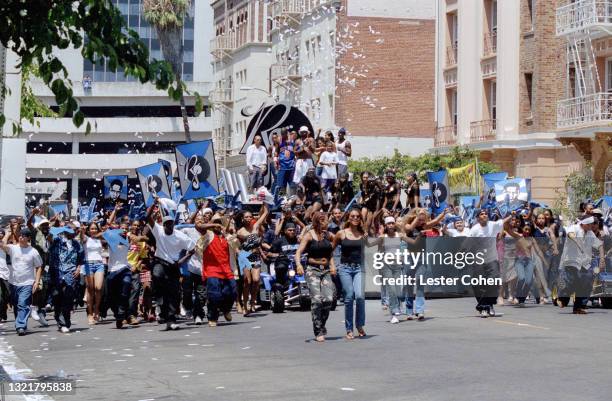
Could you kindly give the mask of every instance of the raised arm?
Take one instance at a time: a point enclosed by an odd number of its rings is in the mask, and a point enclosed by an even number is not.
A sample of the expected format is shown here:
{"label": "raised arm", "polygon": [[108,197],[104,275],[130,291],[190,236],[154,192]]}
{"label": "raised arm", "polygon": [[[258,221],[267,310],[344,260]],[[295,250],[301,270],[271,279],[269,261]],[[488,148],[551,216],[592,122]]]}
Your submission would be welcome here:
{"label": "raised arm", "polygon": [[263,203],[260,211],[260,215],[254,226],[254,229],[257,230],[266,220],[269,213],[269,209],[266,203]]}

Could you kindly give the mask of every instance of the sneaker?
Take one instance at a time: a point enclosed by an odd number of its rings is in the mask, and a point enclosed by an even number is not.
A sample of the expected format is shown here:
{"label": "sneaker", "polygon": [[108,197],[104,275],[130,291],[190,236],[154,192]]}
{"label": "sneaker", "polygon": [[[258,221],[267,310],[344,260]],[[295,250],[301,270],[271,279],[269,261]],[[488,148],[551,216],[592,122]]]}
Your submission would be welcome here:
{"label": "sneaker", "polygon": [[415,315],[413,314],[408,314],[406,320],[409,321],[415,320]]}
{"label": "sneaker", "polygon": [[120,320],[116,320],[116,328],[118,329],[122,329],[124,324],[124,321]]}
{"label": "sneaker", "polygon": [[390,323],[395,324],[399,323],[399,320],[396,315],[393,315],[390,321]]}
{"label": "sneaker", "polygon": [[488,315],[492,317],[496,316],[496,313],[493,305],[491,305],[488,309],[487,311]]}
{"label": "sneaker", "polygon": [[38,313],[38,308],[35,306],[31,306],[31,316],[33,320],[38,321],[40,320],[40,316]]}
{"label": "sneaker", "polygon": [[418,313],[417,316],[417,320],[420,321],[424,321],[425,319],[424,313]]}
{"label": "sneaker", "polygon": [[489,317],[489,315],[486,309],[482,309],[480,312],[480,316],[481,318],[485,318]]}
{"label": "sneaker", "polygon": [[53,311],[53,308],[51,304],[47,304],[45,307],[45,311],[48,313]]}
{"label": "sneaker", "polygon": [[17,334],[20,336],[24,336],[26,333],[25,329],[21,328],[19,329],[17,329]]}
{"label": "sneaker", "polygon": [[63,325],[60,329],[61,332],[65,334],[70,332],[70,329],[68,327],[64,326]]}
{"label": "sneaker", "polygon": [[195,325],[201,325],[203,323],[203,319],[201,317],[197,316],[194,321]]}
{"label": "sneaker", "polygon": [[217,322],[215,321],[210,321],[208,322],[209,326],[210,327],[217,327]]}
{"label": "sneaker", "polygon": [[187,310],[186,313],[185,318],[190,320],[193,319],[193,314],[191,310]]}
{"label": "sneaker", "polygon": [[186,317],[188,312],[184,307],[182,304],[180,307],[180,316],[182,317]]}
{"label": "sneaker", "polygon": [[231,322],[232,320],[232,316],[230,312],[226,312],[225,314],[224,312],[224,317],[227,322]]}
{"label": "sneaker", "polygon": [[41,327],[48,327],[49,325],[47,321],[46,320],[45,316],[41,314],[40,316],[39,314],[39,320],[38,320]]}
{"label": "sneaker", "polygon": [[174,331],[179,329],[179,325],[175,323],[167,323],[166,328],[167,330],[171,330]]}

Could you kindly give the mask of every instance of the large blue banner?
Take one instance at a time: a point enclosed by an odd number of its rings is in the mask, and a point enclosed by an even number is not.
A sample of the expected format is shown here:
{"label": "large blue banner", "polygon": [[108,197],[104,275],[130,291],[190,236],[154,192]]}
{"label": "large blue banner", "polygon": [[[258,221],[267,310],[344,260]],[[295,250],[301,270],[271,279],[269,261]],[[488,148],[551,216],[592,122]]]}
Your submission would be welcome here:
{"label": "large blue banner", "polygon": [[441,213],[448,205],[447,201],[449,192],[448,189],[448,175],[446,170],[441,170],[437,172],[428,172],[427,175],[431,193],[431,205],[432,213],[437,214]]}
{"label": "large blue banner", "polygon": [[491,199],[495,199],[495,191],[494,184],[497,182],[503,181],[507,179],[508,175],[506,172],[497,172],[484,174],[482,176],[484,183],[484,193],[486,198]]}
{"label": "large blue banner", "polygon": [[494,185],[497,205],[504,206],[507,212],[520,208],[524,203],[529,201],[529,192],[527,180],[520,178],[511,179],[497,182]]}
{"label": "large blue banner", "polygon": [[147,207],[151,206],[153,204],[155,196],[162,198],[170,198],[170,191],[165,171],[161,162],[155,163],[137,168],[136,172],[139,179],[143,198]]}
{"label": "large blue banner", "polygon": [[181,198],[184,200],[209,197],[219,195],[218,181],[212,140],[205,140],[176,146],[176,152],[177,168],[183,197]]}

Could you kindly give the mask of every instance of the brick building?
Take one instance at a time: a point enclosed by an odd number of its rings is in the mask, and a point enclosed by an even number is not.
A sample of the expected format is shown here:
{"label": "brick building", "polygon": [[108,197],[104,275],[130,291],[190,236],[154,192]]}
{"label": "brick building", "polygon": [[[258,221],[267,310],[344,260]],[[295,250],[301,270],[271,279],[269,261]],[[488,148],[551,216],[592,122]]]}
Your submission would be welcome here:
{"label": "brick building", "polygon": [[591,112],[604,106],[596,94],[602,91],[596,83],[605,79],[604,60],[597,53],[597,38],[608,35],[597,27],[597,21],[580,21],[588,17],[583,7],[596,9],[595,4],[608,3],[583,0],[566,5],[560,1],[438,0],[438,36],[437,49],[439,60],[437,71],[437,125],[435,141],[436,149],[443,152],[460,143],[481,152],[482,159],[494,162],[512,175],[532,178],[533,198],[552,203],[567,174],[585,167],[586,161],[593,165],[596,179],[602,182],[612,159],[610,152],[611,136],[607,127],[612,116],[602,111],[595,118]]}
{"label": "brick building", "polygon": [[307,114],[315,129],[335,131],[344,125],[351,133],[355,157],[388,155],[396,148],[405,153],[421,154],[432,146],[434,129],[435,27],[435,6],[428,0],[396,0],[392,4],[373,0],[215,0],[210,2],[213,8],[216,36],[211,43],[216,89],[210,97],[215,106],[215,137],[218,153],[231,161],[229,167],[240,164],[236,155],[246,137],[249,118],[240,113],[245,108],[257,108],[263,103],[287,101]]}

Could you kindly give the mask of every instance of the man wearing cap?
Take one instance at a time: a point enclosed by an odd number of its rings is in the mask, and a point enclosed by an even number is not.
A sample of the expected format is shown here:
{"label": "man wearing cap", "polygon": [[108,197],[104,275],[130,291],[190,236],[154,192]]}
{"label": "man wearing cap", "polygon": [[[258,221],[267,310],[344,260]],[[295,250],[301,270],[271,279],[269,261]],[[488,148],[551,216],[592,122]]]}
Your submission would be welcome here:
{"label": "man wearing cap", "polygon": [[179,260],[181,252],[186,251],[185,260],[193,255],[195,243],[185,234],[174,229],[174,217],[169,215],[163,216],[161,225],[157,223],[154,217],[154,211],[159,209],[160,200],[156,196],[154,204],[147,210],[147,219],[151,228],[151,232],[155,239],[156,243],[152,274],[153,286],[153,296],[155,300],[159,323],[166,322],[166,330],[178,330],[180,326],[176,325],[176,316],[180,300],[180,277]]}
{"label": "man wearing cap", "polygon": [[267,170],[267,151],[266,147],[262,145],[262,139],[261,135],[256,135],[254,138],[254,143],[247,148],[246,155],[246,162],[249,174],[250,186],[252,190],[256,190],[263,185],[263,181]]}
{"label": "man wearing cap", "polygon": [[49,290],[53,297],[54,315],[59,330],[63,333],[69,333],[71,325],[71,314],[77,292],[77,287],[79,282],[81,270],[85,260],[84,250],[80,242],[75,239],[77,229],[71,222],[69,225],[65,227],[63,232],[54,237],[49,250],[49,273],[50,281]]}
{"label": "man wearing cap", "polygon": [[338,171],[338,178],[345,174],[348,174],[348,159],[351,157],[352,153],[351,143],[346,140],[346,129],[341,127],[338,133],[338,140],[336,144],[336,149],[338,156],[338,163],[337,167]]}
{"label": "man wearing cap", "polygon": [[48,296],[49,278],[49,250],[52,240],[50,233],[50,221],[44,217],[35,223],[35,217],[40,214],[40,209],[34,208],[31,214],[27,221],[27,226],[33,234],[32,246],[38,251],[42,261],[42,273],[38,291],[35,292],[33,296],[32,311],[31,315],[34,320],[38,321],[40,325],[44,327],[48,326],[46,319],[46,305],[51,302]]}
{"label": "man wearing cap", "polygon": [[25,335],[27,328],[27,321],[30,315],[31,311],[32,294],[38,290],[42,268],[42,261],[38,251],[31,246],[32,233],[29,229],[25,228],[20,230],[18,244],[7,244],[8,236],[5,236],[0,244],[0,248],[10,257],[12,263],[9,268],[9,280],[12,301],[15,318],[15,328],[19,336]]}
{"label": "man wearing cap", "polygon": [[601,246],[601,242],[592,231],[595,229],[596,220],[592,215],[584,214],[578,223],[567,228],[567,236],[561,258],[559,269],[560,268],[558,305],[562,308],[568,305],[571,294],[575,292],[575,298],[573,306],[573,314],[587,314],[585,307],[587,301],[592,291],[593,279],[593,271],[591,264],[594,250],[598,250]]}

